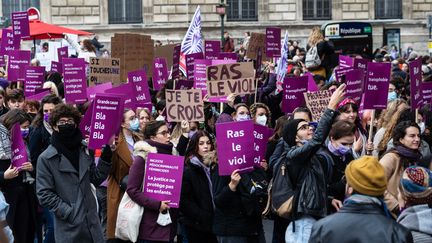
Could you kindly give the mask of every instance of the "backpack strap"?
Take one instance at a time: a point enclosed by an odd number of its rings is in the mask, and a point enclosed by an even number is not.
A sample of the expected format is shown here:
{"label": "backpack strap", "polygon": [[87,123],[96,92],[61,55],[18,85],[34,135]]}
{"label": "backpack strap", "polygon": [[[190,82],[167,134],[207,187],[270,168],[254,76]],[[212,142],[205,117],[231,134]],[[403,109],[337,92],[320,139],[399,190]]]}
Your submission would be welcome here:
{"label": "backpack strap", "polygon": [[326,163],[327,167],[327,173],[328,177],[331,177],[333,172],[333,168],[334,162],[332,157],[327,153],[321,150],[316,154],[323,157]]}

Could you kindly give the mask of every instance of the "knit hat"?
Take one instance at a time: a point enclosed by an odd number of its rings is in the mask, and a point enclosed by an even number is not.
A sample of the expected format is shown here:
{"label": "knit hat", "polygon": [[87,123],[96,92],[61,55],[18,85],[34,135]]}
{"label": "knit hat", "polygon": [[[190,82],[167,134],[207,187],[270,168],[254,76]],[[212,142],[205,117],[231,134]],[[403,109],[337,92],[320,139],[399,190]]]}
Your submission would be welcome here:
{"label": "knit hat", "polygon": [[428,204],[432,203],[432,172],[425,168],[418,166],[411,166],[406,169],[403,173],[401,180],[401,191],[408,204],[414,205],[421,204]]}
{"label": "knit hat", "polygon": [[288,121],[283,130],[283,134],[282,136],[285,142],[291,147],[296,145],[296,143],[297,127],[300,122],[306,122],[305,120],[301,119],[296,119]]}
{"label": "knit hat", "polygon": [[362,156],[362,157],[349,163],[345,170],[345,174],[347,182],[356,192],[366,195],[371,196],[382,196],[387,188],[387,181],[384,169],[379,163],[377,158],[373,156]]}

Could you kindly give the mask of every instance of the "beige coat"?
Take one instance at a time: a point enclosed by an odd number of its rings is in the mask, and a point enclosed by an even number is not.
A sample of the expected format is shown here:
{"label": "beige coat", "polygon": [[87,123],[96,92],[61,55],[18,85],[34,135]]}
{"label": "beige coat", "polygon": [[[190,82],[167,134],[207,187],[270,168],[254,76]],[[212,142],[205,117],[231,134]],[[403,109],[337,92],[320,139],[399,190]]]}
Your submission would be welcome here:
{"label": "beige coat", "polygon": [[389,152],[383,156],[379,162],[384,168],[386,174],[387,180],[387,189],[384,195],[384,199],[386,203],[389,210],[392,211],[400,205],[404,205],[404,201],[402,200],[399,187],[401,178],[404,170],[404,168],[400,160],[400,156],[393,152]]}

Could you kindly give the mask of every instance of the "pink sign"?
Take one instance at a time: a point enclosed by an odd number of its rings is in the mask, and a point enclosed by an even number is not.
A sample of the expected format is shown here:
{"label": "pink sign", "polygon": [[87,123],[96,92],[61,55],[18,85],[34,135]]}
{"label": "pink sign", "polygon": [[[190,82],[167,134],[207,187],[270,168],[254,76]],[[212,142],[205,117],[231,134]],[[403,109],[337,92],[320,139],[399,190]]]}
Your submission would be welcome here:
{"label": "pink sign", "polygon": [[280,57],[281,55],[281,28],[269,27],[267,28],[266,29],[266,48],[265,52],[267,57],[272,57],[270,58],[276,57]]}
{"label": "pink sign", "polygon": [[104,90],[111,89],[112,87],[112,83],[110,82],[106,82],[108,83],[102,83],[104,84],[97,85],[90,87],[87,88],[87,96],[88,100],[93,100],[95,97],[97,93],[103,93],[106,91]]}
{"label": "pink sign", "polygon": [[50,95],[51,95],[51,94],[50,90],[45,90],[47,91],[44,91],[28,97],[26,97],[26,100],[34,100],[38,101],[42,100],[45,96]]}
{"label": "pink sign", "polygon": [[409,61],[410,87],[411,96],[410,94],[411,102],[411,108],[414,110],[420,108],[423,102],[422,96],[421,93],[421,86],[422,78],[421,69],[422,65],[421,58],[417,58],[417,59],[410,62]]}
{"label": "pink sign", "polygon": [[57,72],[61,74],[63,73],[62,63],[53,61],[51,63],[51,71],[53,72]]}
{"label": "pink sign", "polygon": [[61,62],[62,62],[63,57],[64,58],[68,58],[69,54],[68,56],[68,46],[63,46],[65,47],[57,48],[58,57],[58,61]]}
{"label": "pink sign", "polygon": [[86,91],[87,87],[86,70],[85,66],[86,66],[84,59],[80,58],[63,58],[64,83],[65,99],[67,103],[74,104],[79,104],[87,102],[87,95]]}
{"label": "pink sign", "polygon": [[13,82],[16,81],[20,81],[24,82],[25,80],[25,66],[29,66],[31,54],[30,51],[12,50],[10,51],[9,51],[8,72],[8,80]]}
{"label": "pink sign", "polygon": [[354,61],[353,67],[359,69],[360,69],[366,72],[367,68],[367,65],[369,61],[367,59],[363,59],[355,58]]}
{"label": "pink sign", "polygon": [[30,30],[29,23],[28,14],[25,10],[25,12],[16,12],[12,13],[12,23],[13,31],[15,36],[19,36],[22,39],[29,38],[30,36]]}
{"label": "pink sign", "polygon": [[133,90],[135,98],[136,104],[143,104],[150,103],[151,101],[150,91],[149,90],[147,76],[145,70],[136,70],[138,71],[129,72],[128,75],[128,81],[132,83],[134,87]]}
{"label": "pink sign", "polygon": [[339,67],[342,68],[346,68],[353,67],[353,58],[349,57],[350,56],[339,55]]}
{"label": "pink sign", "polygon": [[308,72],[303,75],[308,77],[308,91],[311,92],[315,92],[319,91],[319,89],[315,82],[314,78],[312,73]]}
{"label": "pink sign", "polygon": [[335,73],[336,81],[339,82],[344,82],[345,77],[344,77],[347,72],[354,70],[355,69],[351,67],[347,67],[345,68],[339,68],[335,69]]}
{"label": "pink sign", "polygon": [[208,40],[206,40],[205,43],[205,59],[211,60],[216,59],[218,59],[218,54],[220,53],[221,49],[221,45],[220,41]]}
{"label": "pink sign", "polygon": [[232,60],[236,62],[237,62],[238,58],[238,57],[237,53],[230,53],[226,52],[222,52],[217,55],[217,59],[222,60]]}
{"label": "pink sign", "polygon": [[117,94],[117,95],[121,96],[124,102],[123,104],[125,109],[126,108],[131,109],[135,109],[135,104],[136,106],[133,89],[134,87],[132,83],[126,83],[121,85],[120,86],[109,89],[106,90],[105,93]]}
{"label": "pink sign", "polygon": [[42,88],[44,80],[45,67],[44,69],[44,67],[28,66],[27,66],[25,70],[25,74],[24,91],[25,97],[27,97],[36,94],[36,92],[35,92],[37,88]]}
{"label": "pink sign", "polygon": [[27,155],[27,151],[21,133],[20,125],[17,121],[12,127],[11,132],[11,149],[12,155],[11,162],[12,166],[17,168],[20,169],[23,165],[24,163],[29,161]]}
{"label": "pink sign", "polygon": [[170,201],[169,206],[173,208],[178,208],[181,194],[182,180],[184,165],[184,157],[155,153],[149,153],[147,159],[145,167],[145,176],[143,184],[144,186],[144,196],[159,201]]}
{"label": "pink sign", "polygon": [[195,53],[186,55],[186,65],[187,77],[189,81],[194,81],[194,64],[196,59],[202,59],[204,58],[203,53],[199,52],[200,53]]}
{"label": "pink sign", "polygon": [[79,128],[81,132],[84,137],[90,135],[90,131],[91,121],[93,109],[93,101],[91,101],[85,113],[80,122],[79,127]]}
{"label": "pink sign", "polygon": [[206,80],[207,82],[206,73],[206,68],[212,64],[212,60],[201,59],[197,59],[195,60],[194,69],[194,85],[193,87],[197,89],[201,89],[203,97],[207,94],[207,89]]}
{"label": "pink sign", "polygon": [[19,50],[20,48],[20,40],[19,36],[14,36],[13,31],[14,30],[8,29],[2,29],[2,35],[0,51],[0,55],[8,55],[8,52],[12,50]]}
{"label": "pink sign", "polygon": [[365,89],[364,105],[364,109],[385,109],[387,106],[388,91],[391,71],[391,63],[377,63],[369,62],[367,68],[367,75]]}
{"label": "pink sign", "polygon": [[267,147],[267,144],[269,140],[273,133],[273,130],[265,126],[257,125],[259,124],[254,124],[254,132],[253,130],[254,138],[254,153],[255,151],[254,159],[254,163],[256,166],[260,166],[260,162],[265,159],[265,155]]}
{"label": "pink sign", "polygon": [[165,84],[168,79],[168,73],[166,61],[164,58],[155,58],[153,62],[153,89],[156,90],[160,90]]}
{"label": "pink sign", "polygon": [[352,98],[357,104],[361,104],[360,103],[363,92],[364,82],[364,71],[360,69],[355,69],[350,71],[345,74],[345,81],[346,85],[347,85],[345,90],[346,94],[346,97]]}
{"label": "pink sign", "polygon": [[297,107],[304,106],[305,102],[303,93],[307,91],[308,78],[307,76],[295,77],[297,78],[289,77],[285,77],[283,85],[282,111],[288,113],[292,113]]}

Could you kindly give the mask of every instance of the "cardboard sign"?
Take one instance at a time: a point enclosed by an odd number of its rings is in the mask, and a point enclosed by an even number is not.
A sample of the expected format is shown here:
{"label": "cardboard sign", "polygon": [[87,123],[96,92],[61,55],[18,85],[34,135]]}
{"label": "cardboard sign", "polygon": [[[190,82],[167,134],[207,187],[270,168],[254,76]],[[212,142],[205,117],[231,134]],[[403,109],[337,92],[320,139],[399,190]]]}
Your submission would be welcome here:
{"label": "cardboard sign", "polygon": [[410,78],[410,88],[411,96],[410,94],[411,102],[411,109],[414,110],[420,108],[423,102],[422,96],[421,93],[421,88],[422,76],[421,71],[422,65],[421,58],[417,58],[416,60],[409,62]]}
{"label": "cardboard sign", "polygon": [[360,104],[362,95],[363,94],[364,80],[364,71],[360,69],[356,69],[350,71],[345,74],[345,81],[346,85],[347,85],[345,90],[346,94],[346,97],[352,98],[358,104]]}
{"label": "cardboard sign", "polygon": [[107,82],[111,82],[114,84],[120,84],[120,58],[100,58],[90,57],[90,86],[91,86]]}
{"label": "cardboard sign", "polygon": [[194,83],[193,87],[196,89],[200,89],[204,97],[207,93],[207,87],[206,80],[207,82],[206,72],[207,66],[211,66],[212,62],[211,60],[201,59],[197,59],[195,60],[194,69]]}
{"label": "cardboard sign", "polygon": [[25,82],[25,67],[29,66],[31,54],[30,51],[12,50],[8,52],[9,53],[8,68],[7,73],[8,71],[8,80],[12,82],[17,81]]}
{"label": "cardboard sign", "polygon": [[21,12],[16,12],[12,13],[12,25],[13,31],[15,36],[19,36],[22,39],[29,38],[30,36],[30,29],[29,24],[28,13],[25,11]]}
{"label": "cardboard sign", "polygon": [[111,94],[97,94],[93,102],[94,102],[91,121],[90,134],[88,148],[91,149],[99,149],[103,147],[103,145],[107,144],[118,128],[119,123],[119,119],[121,120],[122,115],[123,111],[123,102],[121,97]]}
{"label": "cardboard sign", "polygon": [[58,57],[58,61],[61,62],[62,62],[63,57],[64,58],[68,58],[69,56],[68,52],[68,48],[69,47],[65,46],[57,49]]}
{"label": "cardboard sign", "polygon": [[265,48],[265,52],[267,57],[272,57],[270,58],[276,57],[280,57],[281,55],[281,28],[270,27],[266,29],[266,39],[265,44],[266,42]]}
{"label": "cardboard sign", "polygon": [[310,110],[312,114],[313,121],[319,121],[326,108],[327,108],[331,98],[332,92],[328,90],[323,90],[325,91],[312,92],[308,92],[304,93],[304,98],[307,106]]}
{"label": "cardboard sign", "polygon": [[142,105],[147,103],[151,103],[151,98],[149,90],[147,76],[145,70],[136,70],[138,71],[129,72],[128,75],[128,82],[132,83],[134,88],[133,89],[135,99],[137,106]]}
{"label": "cardboard sign", "polygon": [[107,90],[112,88],[112,84],[110,83],[106,83],[102,84],[90,87],[87,88],[87,96],[88,100],[93,100],[95,97],[97,93],[103,93]]}
{"label": "cardboard sign", "polygon": [[166,61],[164,58],[155,58],[153,64],[153,75],[152,79],[153,83],[153,88],[154,90],[158,90],[162,89],[168,79],[168,71]]}
{"label": "cardboard sign", "polygon": [[[251,33],[251,35],[248,46],[246,54],[247,58],[254,59],[256,60],[258,55],[258,50],[261,49],[262,51],[263,52],[266,48],[266,35],[261,33]],[[263,54],[263,60],[267,59],[264,53]]]}
{"label": "cardboard sign", "polygon": [[299,77],[285,77],[284,79],[283,88],[282,111],[286,113],[292,113],[297,107],[304,106],[305,102],[303,93],[307,91],[308,77],[306,76]]}
{"label": "cardboard sign", "polygon": [[45,67],[44,69],[44,67],[28,66],[27,66],[25,70],[25,74],[24,91],[25,97],[27,97],[36,94],[35,90],[38,88],[42,88],[44,80]]}
{"label": "cardboard sign", "polygon": [[254,129],[254,125],[252,120],[247,120],[247,121],[220,123],[216,124],[216,132],[218,135],[216,138],[218,155],[219,159],[218,163],[219,167],[219,176],[228,176],[236,169],[240,170],[240,173],[252,171],[254,167],[254,137],[253,133]]}
{"label": "cardboard sign", "polygon": [[257,125],[259,124],[254,124],[254,132],[253,130],[254,138],[254,151],[255,153],[254,158],[254,162],[255,166],[260,166],[260,162],[264,159],[265,159],[265,155],[267,147],[267,144],[269,140],[273,133],[273,130],[265,126]]}
{"label": "cardboard sign", "polygon": [[194,69],[195,59],[202,59],[204,58],[203,53],[199,52],[200,53],[187,54],[186,57],[186,65],[187,77],[189,81],[194,81]]}
{"label": "cardboard sign", "polygon": [[63,73],[62,63],[53,61],[51,61],[51,71],[53,72],[57,72],[61,74]]}
{"label": "cardboard sign", "polygon": [[20,48],[20,40],[19,36],[14,36],[13,31],[14,30],[8,29],[2,29],[2,35],[0,51],[0,55],[8,55],[8,52],[12,50],[19,50]]}
{"label": "cardboard sign", "polygon": [[173,208],[178,208],[181,194],[182,180],[184,165],[184,157],[155,153],[149,153],[147,159],[145,167],[145,176],[143,184],[143,195],[149,198],[160,201],[170,201],[169,206]]}
{"label": "cardboard sign", "polygon": [[87,84],[85,62],[83,58],[63,58],[64,82],[65,99],[67,103],[72,104],[79,104],[87,102],[87,92],[86,94]]}
{"label": "cardboard sign", "polygon": [[364,105],[364,109],[386,109],[387,106],[388,92],[391,70],[391,63],[377,63],[369,62],[367,68],[367,75],[365,89]]}
{"label": "cardboard sign", "polygon": [[255,74],[252,62],[244,62],[240,63],[228,64],[216,65],[207,67],[207,89],[209,97],[225,97],[232,93],[236,93],[238,95],[248,94],[252,94],[256,92],[255,79]]}
{"label": "cardboard sign", "polygon": [[218,59],[218,55],[221,51],[221,42],[216,40],[205,40],[205,59],[210,60]]}
{"label": "cardboard sign", "polygon": [[172,75],[172,79],[175,79],[179,78],[179,63],[180,57],[181,45],[177,45],[174,47],[173,56]]}
{"label": "cardboard sign", "polygon": [[12,127],[11,132],[11,151],[12,153],[11,158],[11,162],[12,166],[17,168],[20,169],[23,165],[24,163],[29,161],[27,155],[26,145],[24,143],[21,133],[20,125],[17,121]]}
{"label": "cardboard sign", "polygon": [[173,64],[173,60],[174,48],[178,45],[176,44],[166,44],[168,45],[158,46],[154,47],[154,57],[158,57],[166,59],[167,69],[170,70]]}
{"label": "cardboard sign", "polygon": [[339,67],[342,68],[346,68],[353,67],[354,62],[353,58],[349,57],[350,56],[339,55]]}
{"label": "cardboard sign", "polygon": [[79,127],[80,130],[83,136],[83,137],[91,135],[90,134],[90,129],[92,116],[93,108],[93,101],[91,101],[85,113],[80,122]]}
{"label": "cardboard sign", "polygon": [[167,89],[165,94],[166,100],[166,104],[167,118],[168,122],[180,122],[184,120],[189,121],[204,121],[204,106],[201,91],[197,89],[183,90],[169,90]]}

